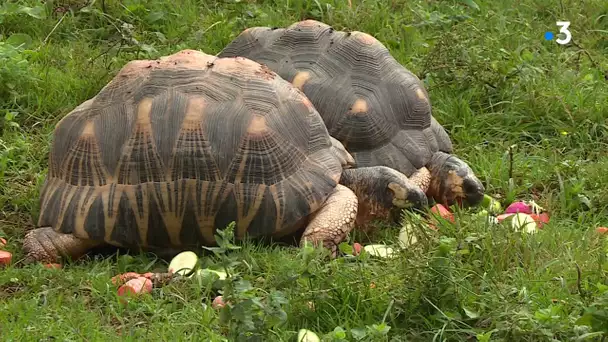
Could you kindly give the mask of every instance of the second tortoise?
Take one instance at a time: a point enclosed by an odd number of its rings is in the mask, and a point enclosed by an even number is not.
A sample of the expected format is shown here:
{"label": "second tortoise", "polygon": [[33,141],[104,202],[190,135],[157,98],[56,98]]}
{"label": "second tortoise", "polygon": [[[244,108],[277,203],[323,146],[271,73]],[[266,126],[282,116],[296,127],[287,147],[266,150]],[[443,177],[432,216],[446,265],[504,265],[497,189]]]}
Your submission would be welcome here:
{"label": "second tortoise", "polygon": [[451,141],[444,129],[432,115],[428,93],[419,79],[395,60],[384,45],[367,33],[337,31],[325,23],[313,20],[303,20],[285,28],[255,27],[246,29],[224,48],[218,56],[223,57],[243,56],[265,65],[304,92],[321,115],[330,135],[339,140],[354,158],[358,166],[387,166],[410,176],[424,167],[431,172],[431,181],[426,194],[437,202],[447,205],[457,202],[475,206],[483,199],[484,187],[467,163],[454,155]]}

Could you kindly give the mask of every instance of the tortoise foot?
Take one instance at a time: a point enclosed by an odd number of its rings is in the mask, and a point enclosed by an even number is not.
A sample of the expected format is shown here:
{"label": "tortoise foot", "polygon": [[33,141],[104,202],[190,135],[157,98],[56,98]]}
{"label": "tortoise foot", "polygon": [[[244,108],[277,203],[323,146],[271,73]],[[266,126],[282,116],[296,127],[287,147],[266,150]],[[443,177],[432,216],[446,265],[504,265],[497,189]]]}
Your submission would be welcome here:
{"label": "tortoise foot", "polygon": [[69,258],[75,260],[83,256],[92,248],[101,244],[101,243],[78,238],[70,234],[65,234],[54,231],[51,227],[43,227],[29,231],[25,236],[23,243],[23,250],[26,254],[26,263],[36,262],[53,263],[59,262],[61,258]]}
{"label": "tortoise foot", "polygon": [[303,247],[306,242],[310,242],[315,246],[321,245],[330,250],[332,258],[337,257],[338,246],[346,237],[354,227],[356,219],[358,207],[358,201],[354,192],[345,186],[338,185],[334,191],[328,198],[321,209],[316,213],[306,228],[299,244]]}

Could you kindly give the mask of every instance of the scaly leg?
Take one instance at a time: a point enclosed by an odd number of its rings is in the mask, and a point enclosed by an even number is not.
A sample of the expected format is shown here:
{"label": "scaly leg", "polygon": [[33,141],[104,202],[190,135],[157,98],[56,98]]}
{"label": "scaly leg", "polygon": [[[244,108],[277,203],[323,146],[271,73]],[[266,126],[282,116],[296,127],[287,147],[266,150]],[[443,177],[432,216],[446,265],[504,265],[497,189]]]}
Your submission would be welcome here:
{"label": "scaly leg", "polygon": [[422,167],[409,177],[409,180],[416,185],[424,192],[426,193],[429,187],[431,179],[431,175],[429,170],[425,167]]}
{"label": "scaly leg", "polygon": [[44,227],[30,230],[25,236],[23,243],[23,249],[26,254],[26,261],[30,262],[39,261],[39,262],[54,263],[59,262],[60,257],[69,258],[75,260],[85,255],[91,249],[104,243],[82,239],[78,238],[71,234],[65,234],[54,231],[51,227]]}
{"label": "scaly leg", "polygon": [[306,241],[310,242],[316,246],[321,244],[326,248],[330,249],[332,257],[336,257],[337,253],[337,247],[354,227],[358,209],[358,200],[354,192],[345,186],[337,185],[333,193],[327,199],[324,204],[313,216],[305,230],[301,239],[300,244],[302,247]]}

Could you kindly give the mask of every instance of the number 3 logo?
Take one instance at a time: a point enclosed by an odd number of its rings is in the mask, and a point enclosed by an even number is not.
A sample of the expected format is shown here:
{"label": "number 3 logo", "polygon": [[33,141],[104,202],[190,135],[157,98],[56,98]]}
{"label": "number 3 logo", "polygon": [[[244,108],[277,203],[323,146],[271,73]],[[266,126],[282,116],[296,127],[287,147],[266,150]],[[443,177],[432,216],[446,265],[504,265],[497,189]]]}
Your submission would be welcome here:
{"label": "number 3 logo", "polygon": [[558,21],[557,20],[556,25],[560,27],[560,31],[558,32],[565,34],[566,37],[563,39],[557,39],[556,42],[561,45],[563,45],[568,44],[571,40],[572,36],[570,31],[568,29],[569,25],[570,27],[570,22],[568,21]]}

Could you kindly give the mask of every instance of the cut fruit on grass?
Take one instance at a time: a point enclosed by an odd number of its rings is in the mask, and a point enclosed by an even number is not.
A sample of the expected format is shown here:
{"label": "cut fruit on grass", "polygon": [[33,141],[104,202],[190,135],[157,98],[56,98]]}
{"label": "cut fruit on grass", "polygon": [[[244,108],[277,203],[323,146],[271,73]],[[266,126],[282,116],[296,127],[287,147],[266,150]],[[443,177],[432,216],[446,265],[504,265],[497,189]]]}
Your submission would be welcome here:
{"label": "cut fruit on grass", "polygon": [[128,281],[118,289],[118,296],[136,295],[148,293],[152,292],[153,285],[150,279],[143,277],[137,277],[139,278],[132,279]]}
{"label": "cut fruit on grass", "polygon": [[225,306],[226,304],[223,298],[224,297],[220,295],[220,296],[215,297],[212,303],[212,307],[215,309],[219,309]]}
{"label": "cut fruit on grass", "polygon": [[7,244],[7,240],[3,239],[5,238],[0,238],[0,248],[3,247],[5,247]]}
{"label": "cut fruit on grass", "polygon": [[172,274],[187,275],[191,274],[195,269],[197,265],[198,261],[198,257],[194,252],[190,251],[184,251],[175,256],[171,261],[168,268],[168,272]]}
{"label": "cut fruit on grass", "polygon": [[375,256],[383,258],[390,258],[395,256],[396,254],[393,248],[390,247],[385,245],[379,244],[371,244],[373,245],[368,245],[364,247],[365,252],[373,256]]}
{"label": "cut fruit on grass", "polygon": [[608,227],[598,227],[597,229],[596,227],[596,232],[601,235],[608,235]]}
{"label": "cut fruit on grass", "polygon": [[142,277],[142,275],[138,273],[134,272],[128,272],[114,276],[111,280],[111,282],[115,285],[119,285],[125,283],[130,280]]}
{"label": "cut fruit on grass", "polygon": [[497,214],[501,212],[502,208],[499,201],[496,200],[490,196],[486,194],[485,194],[482,201],[481,206],[487,210],[489,212],[493,214]]}
{"label": "cut fruit on grass", "polygon": [[[223,271],[215,270],[205,268],[207,269],[200,269],[195,273],[197,277],[198,278],[203,280],[206,279],[212,279],[212,277],[216,276],[221,280],[225,280],[227,277],[227,273]],[[190,277],[194,276],[194,274],[190,276]]]}
{"label": "cut fruit on grass", "polygon": [[446,207],[441,204],[436,204],[431,208],[431,212],[435,214],[437,214],[444,219],[445,219],[453,223],[455,222],[455,219],[453,214]]}
{"label": "cut fruit on grass", "polygon": [[411,224],[407,223],[400,230],[398,238],[399,246],[404,249],[411,245],[415,244],[417,241],[417,239],[414,233],[414,228]]}
{"label": "cut fruit on grass", "polygon": [[319,342],[321,341],[317,334],[307,329],[300,329],[298,333],[297,341],[300,342]]}
{"label": "cut fruit on grass", "polygon": [[483,219],[485,219],[485,221],[491,224],[496,224],[499,222],[497,218],[491,215],[490,214],[486,209],[484,209],[474,214],[473,217]]}
{"label": "cut fruit on grass", "polygon": [[543,213],[539,214],[529,214],[530,218],[531,216],[537,224],[539,228],[542,228],[543,225],[548,223],[549,221],[549,217],[548,213]]}
{"label": "cut fruit on grass", "polygon": [[44,267],[48,269],[61,269],[62,267],[62,265],[57,263],[46,263],[48,264],[44,264]]}
{"label": "cut fruit on grass", "polygon": [[510,213],[508,214],[502,214],[497,216],[496,218],[498,222],[501,222],[505,220],[510,217],[514,216],[516,214]]}
{"label": "cut fruit on grass", "polygon": [[526,203],[522,201],[518,201],[510,204],[505,211],[506,214],[514,214],[518,213],[531,214],[532,212],[532,208]]}
{"label": "cut fruit on grass", "polygon": [[359,243],[353,243],[353,255],[357,256],[358,255],[360,254],[363,248],[363,246]]}
{"label": "cut fruit on grass", "polygon": [[8,265],[11,263],[12,259],[12,255],[10,252],[6,251],[0,250],[0,265]]}
{"label": "cut fruit on grass", "polygon": [[528,233],[533,234],[537,232],[537,225],[534,219],[530,215],[522,213],[518,213],[513,215],[512,222],[511,221],[512,226],[515,231],[520,231],[522,228],[524,232]]}

